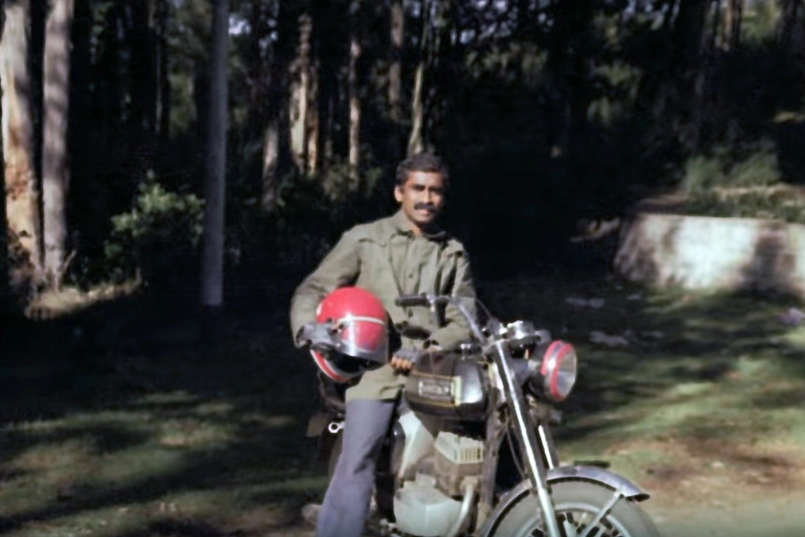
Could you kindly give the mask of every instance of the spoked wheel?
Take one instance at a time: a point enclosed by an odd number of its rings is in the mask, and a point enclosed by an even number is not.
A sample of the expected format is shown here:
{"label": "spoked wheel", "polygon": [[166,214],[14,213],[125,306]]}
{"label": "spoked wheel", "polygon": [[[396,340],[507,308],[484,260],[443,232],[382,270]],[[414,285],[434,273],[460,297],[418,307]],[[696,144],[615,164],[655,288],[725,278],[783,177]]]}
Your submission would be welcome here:
{"label": "spoked wheel", "polygon": [[[552,496],[560,532],[565,537],[659,537],[659,532],[643,509],[635,503],[623,498],[617,499],[614,491],[599,485],[583,482],[565,482],[552,485]],[[515,504],[491,533],[489,537],[546,537],[547,533],[537,498],[528,494]]]}

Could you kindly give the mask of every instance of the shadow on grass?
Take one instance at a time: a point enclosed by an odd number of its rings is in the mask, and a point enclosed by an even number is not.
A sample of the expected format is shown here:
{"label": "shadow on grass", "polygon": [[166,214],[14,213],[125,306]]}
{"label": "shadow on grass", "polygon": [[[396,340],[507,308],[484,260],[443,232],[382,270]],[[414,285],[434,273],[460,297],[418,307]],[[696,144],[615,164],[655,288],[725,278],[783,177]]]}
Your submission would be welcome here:
{"label": "shadow on grass", "polygon": [[[292,349],[287,326],[287,306],[294,282],[276,280],[266,293],[272,300],[230,310],[221,348],[203,349],[195,344],[196,326],[189,303],[138,296],[98,305],[58,320],[23,324],[11,357],[3,362],[2,387],[7,404],[0,412],[9,442],[1,453],[7,461],[33,446],[62,441],[74,434],[94,437],[97,455],[156,442],[149,434],[98,424],[46,432],[14,429],[11,425],[22,421],[55,420],[80,413],[143,412],[160,422],[199,416],[199,407],[225,404],[227,411],[202,415],[206,423],[233,427],[232,440],[217,446],[183,448],[177,465],[155,476],[118,483],[76,483],[71,497],[59,500],[56,493],[44,505],[10,514],[0,519],[5,534],[34,521],[48,521],[106,507],[154,501],[172,493],[245,490],[245,506],[286,505],[289,514],[321,492],[315,485],[283,486],[287,482],[324,475],[313,462],[313,447],[304,441],[304,423],[317,404],[313,366],[304,354]],[[615,413],[619,407],[652,399],[678,384],[721,381],[735,373],[737,358],[772,351],[801,369],[801,351],[771,341],[789,331],[775,317],[791,300],[759,301],[747,296],[687,298],[683,294],[637,297],[642,290],[604,279],[571,282],[554,278],[502,282],[481,289],[481,296],[496,315],[505,320],[527,318],[578,345],[582,366],[577,390],[562,407],[568,419],[556,432],[560,438],[583,438],[601,429],[629,425],[629,417]],[[144,527],[120,536],[177,535],[190,537],[223,534],[206,519],[185,524],[180,520],[148,520],[137,523]],[[609,349],[588,341],[594,330],[624,337],[628,346]],[[574,307],[565,300],[571,296],[606,300],[600,309]],[[285,513],[282,524],[295,524],[295,516]],[[284,416],[286,425],[271,425],[273,419]],[[780,405],[798,400],[781,396]],[[601,415],[601,420],[578,420]]]}
{"label": "shadow on grass", "polygon": [[[157,475],[128,481],[121,485],[114,481],[94,483],[71,482],[68,492],[51,490],[51,500],[40,507],[0,517],[0,533],[8,533],[19,529],[29,522],[43,523],[76,514],[112,507],[142,504],[156,500],[171,494],[208,492],[240,495],[240,489],[257,491],[268,486],[267,492],[253,492],[248,503],[268,504],[280,502],[295,511],[312,498],[317,491],[304,484],[305,480],[317,475],[319,469],[311,465],[304,469],[298,462],[305,457],[300,448],[302,432],[298,426],[279,428],[256,427],[245,421],[236,429],[235,440],[216,448],[187,449],[174,467]],[[194,522],[188,526],[199,530],[206,525]],[[302,485],[282,486],[301,479]],[[179,531],[178,535],[198,535]]]}
{"label": "shadow on grass", "polygon": [[[587,281],[567,281],[552,279],[544,281],[512,281],[483,288],[480,294],[491,309],[505,319],[527,318],[550,330],[553,336],[572,342],[579,351],[580,367],[577,388],[567,401],[559,406],[567,416],[566,424],[557,429],[557,436],[568,439],[582,438],[600,427],[613,429],[623,424],[619,418],[596,420],[586,419],[576,425],[577,418],[613,413],[623,406],[655,398],[680,385],[703,382],[716,384],[743,374],[738,369],[739,360],[772,357],[801,378],[805,372],[805,350],[786,342],[783,337],[793,329],[779,321],[778,315],[798,302],[795,298],[783,296],[763,297],[745,292],[704,296],[682,292],[648,293],[639,287],[610,279]],[[568,302],[568,299],[603,299],[603,307],[579,307]],[[609,346],[591,341],[594,332],[621,339]]]}
{"label": "shadow on grass", "polygon": [[123,533],[115,534],[114,537],[155,537],[159,536],[172,537],[236,537],[243,534],[229,532],[225,530],[221,530],[215,527],[202,522],[170,518],[159,519],[148,523],[146,528],[127,531]]}

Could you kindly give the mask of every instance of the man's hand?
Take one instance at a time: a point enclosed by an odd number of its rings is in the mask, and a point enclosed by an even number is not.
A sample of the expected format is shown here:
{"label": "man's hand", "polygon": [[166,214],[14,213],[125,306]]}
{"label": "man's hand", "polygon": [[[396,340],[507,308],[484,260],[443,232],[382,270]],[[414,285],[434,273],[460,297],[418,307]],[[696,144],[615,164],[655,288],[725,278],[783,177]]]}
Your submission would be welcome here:
{"label": "man's hand", "polygon": [[335,332],[334,326],[330,323],[307,323],[301,329],[296,342],[298,347],[304,347],[308,346],[321,349],[328,349],[334,347],[336,342],[333,336]]}
{"label": "man's hand", "polygon": [[395,352],[390,362],[392,368],[397,371],[406,372],[410,371],[415,363],[420,357],[428,352],[428,351],[407,348],[401,348]]}

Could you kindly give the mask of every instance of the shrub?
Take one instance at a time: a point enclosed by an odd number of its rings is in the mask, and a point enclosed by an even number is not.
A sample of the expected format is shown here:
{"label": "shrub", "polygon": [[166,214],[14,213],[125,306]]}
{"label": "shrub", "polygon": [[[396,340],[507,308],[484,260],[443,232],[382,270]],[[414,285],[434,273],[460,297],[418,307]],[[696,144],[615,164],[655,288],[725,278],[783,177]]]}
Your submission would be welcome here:
{"label": "shrub", "polygon": [[714,188],[767,187],[782,182],[777,154],[772,144],[765,139],[757,143],[744,147],[735,147],[717,146],[711,155],[698,155],[691,158],[686,162],[680,184],[681,190],[688,194],[699,194]]}
{"label": "shrub", "polygon": [[203,201],[194,195],[168,191],[153,178],[150,177],[139,186],[139,192],[131,211],[112,216],[112,233],[105,243],[105,257],[113,268],[113,273],[117,279],[128,278],[139,273],[143,280],[154,287],[186,280],[189,273],[193,280],[198,270],[198,248],[203,230]]}

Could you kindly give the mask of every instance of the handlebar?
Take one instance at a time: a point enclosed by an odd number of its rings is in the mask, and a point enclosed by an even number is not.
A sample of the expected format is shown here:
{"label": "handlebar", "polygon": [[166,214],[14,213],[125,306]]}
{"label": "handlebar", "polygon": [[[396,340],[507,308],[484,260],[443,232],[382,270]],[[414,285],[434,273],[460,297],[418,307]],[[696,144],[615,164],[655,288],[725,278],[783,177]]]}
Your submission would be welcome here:
{"label": "handlebar", "polygon": [[430,301],[427,295],[423,294],[418,295],[400,295],[395,301],[395,305],[402,307],[407,307],[430,306]]}

